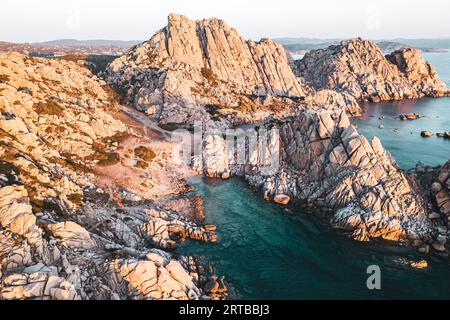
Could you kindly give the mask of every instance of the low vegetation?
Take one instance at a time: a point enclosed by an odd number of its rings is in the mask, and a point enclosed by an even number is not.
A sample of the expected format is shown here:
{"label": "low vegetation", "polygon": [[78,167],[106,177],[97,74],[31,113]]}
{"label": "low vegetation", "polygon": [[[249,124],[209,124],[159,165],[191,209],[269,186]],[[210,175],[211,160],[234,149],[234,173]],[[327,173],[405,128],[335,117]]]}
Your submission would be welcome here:
{"label": "low vegetation", "polygon": [[135,163],[135,167],[145,170],[149,167],[149,163],[145,161],[142,160],[138,160],[136,164]]}
{"label": "low vegetation", "polygon": [[79,61],[85,61],[87,57],[85,54],[69,54],[59,57],[57,57],[56,60],[60,60],[69,61],[77,63]]}
{"label": "low vegetation", "polygon": [[60,116],[62,115],[64,108],[59,104],[55,101],[50,99],[44,102],[39,102],[34,105],[35,111],[39,114],[53,115]]}
{"label": "low vegetation", "polygon": [[202,76],[211,84],[213,85],[217,85],[218,83],[218,79],[217,77],[211,69],[207,68],[202,68],[201,71]]}
{"label": "low vegetation", "polygon": [[137,147],[134,151],[135,156],[145,161],[149,162],[153,160],[156,156],[156,154],[150,149],[144,146]]}
{"label": "low vegetation", "polygon": [[97,157],[96,156],[96,160],[98,160],[98,165],[101,166],[111,166],[116,164],[120,162],[120,156],[118,153],[112,152],[104,152],[100,153],[96,153]]}
{"label": "low vegetation", "polygon": [[90,55],[86,57],[86,65],[91,71],[92,72],[97,75],[105,71],[108,65],[119,56],[109,55]]}
{"label": "low vegetation", "polygon": [[243,97],[241,98],[240,98],[238,107],[236,109],[242,112],[251,113],[258,111],[255,105],[250,99]]}
{"label": "low vegetation", "polygon": [[81,194],[74,193],[69,195],[68,194],[67,198],[69,201],[78,206],[80,206],[82,204],[83,200],[83,195]]}

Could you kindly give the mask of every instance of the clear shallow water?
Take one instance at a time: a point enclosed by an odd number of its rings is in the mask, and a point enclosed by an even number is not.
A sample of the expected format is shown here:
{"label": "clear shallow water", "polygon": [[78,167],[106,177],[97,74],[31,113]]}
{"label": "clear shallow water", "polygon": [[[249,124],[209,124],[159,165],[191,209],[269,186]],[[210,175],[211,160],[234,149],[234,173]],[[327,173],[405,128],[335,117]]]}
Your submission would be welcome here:
{"label": "clear shallow water", "polygon": [[[434,166],[442,164],[450,159],[450,140],[436,137],[437,132],[450,131],[450,98],[426,98],[415,100],[406,100],[393,102],[361,104],[364,112],[361,118],[351,121],[359,126],[358,131],[370,139],[374,136],[379,136],[384,147],[395,157],[398,164],[404,169],[409,169],[415,166],[418,161]],[[442,53],[422,53],[425,59],[435,66],[440,78],[450,86],[450,52]],[[426,117],[417,120],[409,121],[402,121],[398,119],[398,114],[417,113]],[[425,130],[431,131],[435,134],[429,138],[420,137],[420,132]],[[381,115],[386,117],[382,120],[378,120]],[[379,125],[383,125],[385,129],[379,129]]]}
{"label": "clear shallow water", "polygon": [[[192,178],[190,182],[204,198],[207,214],[207,223],[217,224],[220,236],[219,242],[214,244],[206,244],[188,240],[178,248],[180,253],[203,257],[214,267],[216,271],[232,284],[235,291],[235,298],[248,299],[378,299],[411,298],[450,298],[450,266],[428,260],[431,264],[430,269],[425,271],[405,269],[388,262],[391,258],[398,257],[420,258],[421,256],[409,249],[383,245],[357,243],[318,222],[298,209],[281,207],[265,201],[260,196],[248,188],[245,182],[238,179],[223,181],[200,178]],[[366,288],[367,267],[374,264],[379,265],[382,271],[381,291],[371,291]]]}
{"label": "clear shallow water", "polygon": [[[384,146],[394,157],[399,165],[404,169],[409,169],[415,166],[419,160],[428,165],[436,166],[444,163],[450,159],[450,139],[437,138],[436,133],[450,131],[450,98],[445,97],[436,99],[432,98],[425,98],[417,100],[406,100],[393,102],[377,103],[368,103],[361,105],[364,112],[361,118],[357,118],[351,119],[351,122],[358,125],[358,131],[370,140],[374,136],[378,136]],[[425,117],[415,120],[409,120],[401,121],[397,116],[406,113],[417,113]],[[428,129],[434,133],[433,137],[425,138],[421,137],[420,132]],[[379,125],[383,125],[384,129],[379,129]],[[384,116],[384,119],[380,120],[379,116]]]}
{"label": "clear shallow water", "polygon": [[[248,188],[245,182],[237,179],[222,181],[192,177],[190,182],[205,199],[208,223],[217,225],[220,238],[218,243],[210,244],[188,241],[178,248],[180,253],[201,256],[213,266],[218,274],[223,275],[233,287],[234,298],[249,299],[450,299],[450,266],[426,257],[431,266],[426,270],[406,269],[391,262],[398,257],[417,259],[425,258],[411,249],[383,244],[364,244],[353,241],[298,209],[291,207],[286,209],[263,200],[261,196]],[[450,131],[450,98],[427,99],[363,105],[365,112],[360,119],[351,119],[359,127],[359,131],[370,139],[375,135],[379,136],[385,148],[392,153],[401,167],[405,169],[411,168],[419,161],[432,165],[438,165],[450,159],[450,141],[435,137],[422,138],[419,133],[425,129],[435,132]],[[450,86],[450,52],[444,53],[424,53],[425,58],[435,65],[442,79]],[[374,264],[379,265],[382,272],[381,291],[371,291],[366,288],[367,267]],[[412,121],[401,121],[395,118],[400,114],[416,112],[426,117]],[[378,120],[379,115],[384,115],[386,119]],[[379,129],[381,123],[385,128]]]}

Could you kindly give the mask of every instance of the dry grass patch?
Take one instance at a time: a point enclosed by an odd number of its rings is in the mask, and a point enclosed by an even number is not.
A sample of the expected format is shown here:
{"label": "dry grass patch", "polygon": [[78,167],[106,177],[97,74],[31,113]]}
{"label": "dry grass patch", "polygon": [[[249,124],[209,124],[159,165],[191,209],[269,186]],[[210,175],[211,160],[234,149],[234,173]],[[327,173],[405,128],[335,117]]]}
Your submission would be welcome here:
{"label": "dry grass patch", "polygon": [[39,114],[53,115],[57,116],[61,116],[64,110],[64,108],[54,100],[48,100],[44,102],[40,102],[34,105],[35,111]]}

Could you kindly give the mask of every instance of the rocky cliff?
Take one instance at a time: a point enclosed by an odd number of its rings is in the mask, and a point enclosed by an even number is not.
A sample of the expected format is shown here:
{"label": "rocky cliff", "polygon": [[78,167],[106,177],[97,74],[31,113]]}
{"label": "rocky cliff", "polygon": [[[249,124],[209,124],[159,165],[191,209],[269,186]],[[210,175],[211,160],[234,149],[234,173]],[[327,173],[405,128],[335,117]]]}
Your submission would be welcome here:
{"label": "rocky cliff", "polygon": [[[210,287],[218,289],[213,292],[202,290],[208,280],[200,264],[191,257],[183,257],[171,252],[179,241],[188,238],[203,241],[216,241],[215,226],[206,226],[201,223],[201,205],[196,198],[179,197],[176,186],[183,186],[181,171],[159,164],[169,157],[172,145],[158,146],[165,141],[165,136],[145,128],[122,112],[114,96],[105,83],[94,76],[84,67],[73,62],[32,58],[18,53],[0,53],[0,299],[197,299],[222,298],[227,295],[223,283],[213,279]],[[153,194],[166,195],[166,202],[157,201]],[[149,141],[148,136],[157,137],[158,142]],[[164,175],[166,180],[158,180],[159,174]],[[166,188],[175,198],[170,200]],[[167,180],[175,174],[177,178]]]}
{"label": "rocky cliff", "polygon": [[[270,115],[287,114],[296,109],[299,101],[311,91],[292,71],[293,62],[290,56],[281,45],[265,38],[259,42],[245,41],[236,30],[228,26],[224,21],[213,18],[199,21],[192,21],[181,15],[171,14],[168,18],[168,26],[157,32],[149,41],[135,47],[127,53],[110,64],[106,73],[108,82],[124,94],[133,106],[154,117],[161,123],[184,123],[202,120],[206,122],[212,119],[224,118],[232,121],[242,117],[242,122],[252,122]],[[355,112],[360,111],[356,103],[347,97],[351,109]]]}
{"label": "rocky cliff", "polygon": [[[204,140],[203,152],[195,160],[196,169],[209,176],[222,176],[225,172],[243,176],[253,185],[261,189],[266,199],[290,199],[316,212],[322,212],[331,218],[332,226],[349,231],[356,240],[363,241],[379,238],[393,241],[408,242],[420,248],[438,243],[443,229],[446,238],[447,232],[446,221],[438,221],[430,219],[432,200],[426,196],[427,184],[422,188],[418,180],[411,175],[405,174],[397,165],[389,153],[383,148],[379,139],[375,138],[370,142],[351,126],[347,116],[343,113],[304,110],[296,117],[281,123],[279,130],[264,132],[259,127],[257,133],[247,132],[257,136],[256,148],[250,148],[251,142],[244,142],[249,157],[239,165],[236,160],[239,143],[231,144],[224,141],[221,135],[208,135]],[[445,207],[444,197],[439,194],[440,206]],[[441,173],[441,180],[446,180],[445,173]],[[272,123],[265,128],[275,128]]]}
{"label": "rocky cliff", "polygon": [[447,96],[449,92],[447,87],[437,74],[435,68],[425,61],[417,49],[402,49],[385,56],[377,45],[369,41],[362,40],[358,38],[343,42],[338,45],[333,45],[325,49],[312,50],[305,55],[303,59],[296,61],[296,74],[304,79],[306,83],[317,89],[329,89],[348,94],[359,100],[379,101],[386,100],[395,100],[409,98],[417,98],[425,96]]}

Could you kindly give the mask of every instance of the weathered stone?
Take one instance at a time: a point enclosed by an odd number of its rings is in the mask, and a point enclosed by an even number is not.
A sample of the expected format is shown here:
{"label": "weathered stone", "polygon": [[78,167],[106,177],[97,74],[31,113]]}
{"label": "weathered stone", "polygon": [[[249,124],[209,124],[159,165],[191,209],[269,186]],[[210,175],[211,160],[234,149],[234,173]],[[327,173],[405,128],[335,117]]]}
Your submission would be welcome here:
{"label": "weathered stone", "polygon": [[410,266],[417,269],[424,269],[428,267],[428,262],[425,260],[421,260],[419,261],[412,261],[410,262]]}
{"label": "weathered stone", "polygon": [[396,100],[406,98],[415,98],[425,96],[439,96],[448,95],[449,91],[446,85],[438,76],[434,67],[425,61],[417,49],[404,49],[396,51],[385,57],[379,47],[374,43],[357,38],[334,45],[324,49],[312,50],[305,55],[303,59],[295,61],[297,75],[304,78],[306,82],[316,89],[329,89],[350,95],[359,100],[366,100],[376,102],[387,100]]}
{"label": "weathered stone", "polygon": [[289,204],[290,201],[290,197],[286,195],[281,194],[279,195],[275,195],[274,200],[274,202],[278,204],[285,205]]}
{"label": "weathered stone", "polygon": [[70,248],[91,249],[95,246],[95,242],[91,238],[88,232],[82,227],[72,221],[68,221],[55,224],[49,225],[47,227],[51,234],[55,237],[61,239],[62,244]]}

